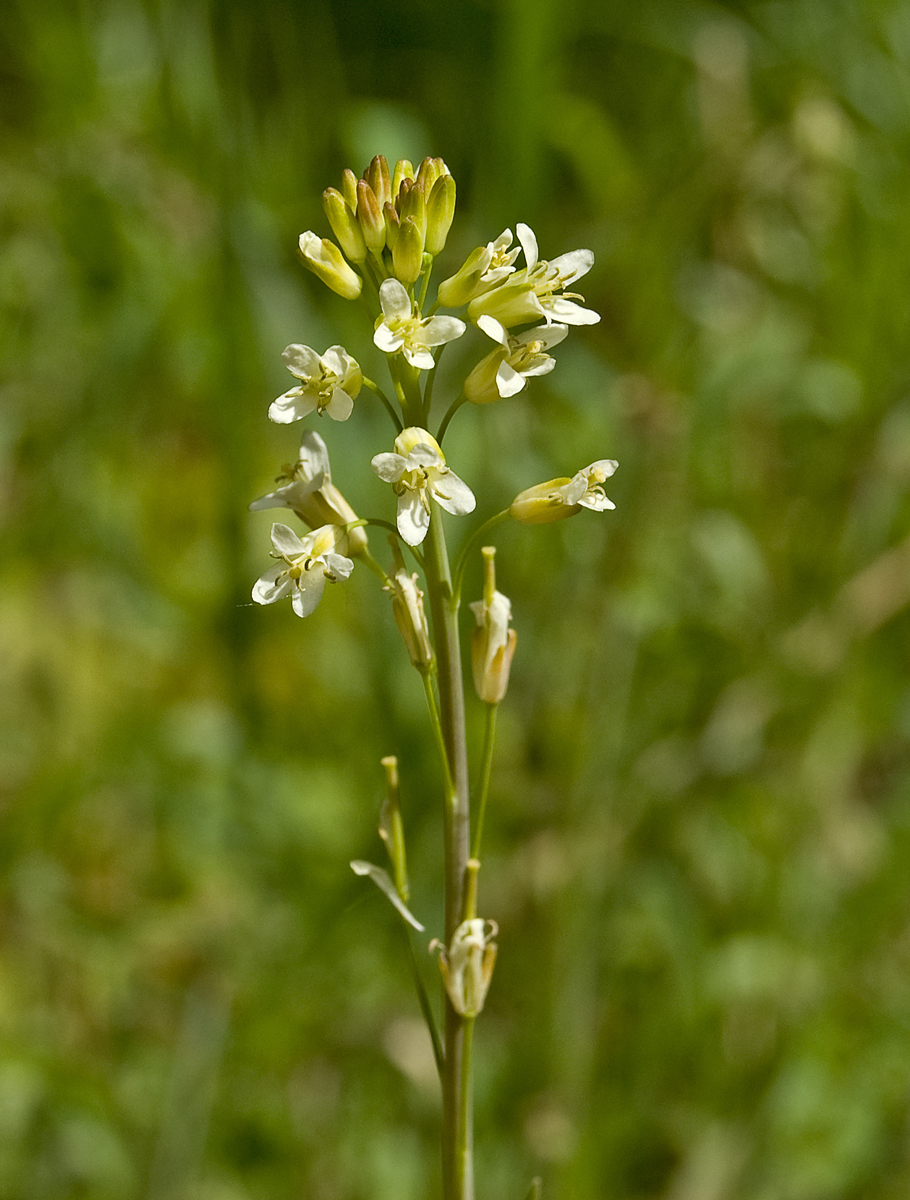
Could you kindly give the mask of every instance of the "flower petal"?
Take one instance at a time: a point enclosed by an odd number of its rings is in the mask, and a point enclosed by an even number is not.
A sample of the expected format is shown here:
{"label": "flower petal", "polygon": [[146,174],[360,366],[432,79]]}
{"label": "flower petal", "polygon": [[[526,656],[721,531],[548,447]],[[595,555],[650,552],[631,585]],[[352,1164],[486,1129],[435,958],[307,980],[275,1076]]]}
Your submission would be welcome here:
{"label": "flower petal", "polygon": [[249,511],[260,511],[280,507],[292,509],[298,508],[302,505],[303,501],[321,486],[321,476],[314,480],[297,480],[251,502],[248,507]]}
{"label": "flower petal", "polygon": [[401,494],[398,499],[397,526],[402,537],[409,545],[414,546],[421,544],[425,537],[429,527],[430,519],[430,514],[424,505],[418,492],[409,489]]}
{"label": "flower petal", "polygon": [[343,555],[332,552],[327,552],[322,556],[322,560],[325,565],[325,575],[332,580],[340,580],[347,579],[350,575],[354,567],[353,561]]}
{"label": "flower petal", "polygon": [[393,332],[385,322],[381,322],[374,331],[373,339],[374,343],[378,348],[386,353],[396,353],[401,349],[404,343],[404,335],[400,332]]}
{"label": "flower petal", "polygon": [[594,255],[592,251],[585,249],[579,249],[562,255],[550,261],[549,266],[551,270],[555,269],[559,274],[563,285],[581,277],[591,269],[594,261]]}
{"label": "flower petal", "polygon": [[507,332],[500,322],[488,314],[481,314],[478,318],[476,323],[478,328],[493,340],[499,343],[504,347],[508,347],[508,336]]}
{"label": "flower petal", "polygon": [[298,386],[290,390],[279,397],[270,405],[268,412],[269,419],[276,423],[291,423],[304,417],[316,407],[316,401],[314,396]]}
{"label": "flower petal", "polygon": [[407,461],[402,455],[392,452],[383,452],[374,456],[371,461],[371,466],[378,476],[385,482],[394,483],[400,480],[407,467]]}
{"label": "flower petal", "polygon": [[563,341],[569,333],[568,325],[552,323],[554,324],[536,326],[519,334],[514,337],[514,342],[525,345],[532,341],[537,342],[545,349],[549,349]]}
{"label": "flower petal", "polygon": [[349,418],[353,410],[354,402],[350,395],[340,387],[335,387],[330,402],[325,406],[325,410],[335,421],[343,421]]}
{"label": "flower petal", "polygon": [[285,564],[276,564],[265,572],[254,585],[251,594],[254,601],[260,604],[267,604],[272,603],[286,596],[293,586],[293,582],[285,572]]}
{"label": "flower petal", "polygon": [[298,378],[305,380],[320,375],[320,364],[319,357],[313,349],[307,346],[299,344],[291,344],[285,348],[282,354],[282,358],[288,370]]}
{"label": "flower petal", "polygon": [[496,386],[501,397],[506,397],[519,393],[525,386],[524,372],[520,374],[512,368],[507,361],[503,361],[498,368],[496,376]]}
{"label": "flower petal", "polygon": [[[305,479],[314,481],[316,487],[330,483],[331,479],[328,451],[325,442],[317,432],[308,428],[303,435],[299,451],[298,471]],[[322,477],[316,483],[317,475]]]}
{"label": "flower petal", "polygon": [[401,320],[409,318],[412,314],[412,308],[411,301],[406,290],[399,280],[392,278],[388,278],[380,285],[379,294],[381,307],[385,318],[397,318]]}
{"label": "flower petal", "polygon": [[272,526],[270,535],[273,547],[276,553],[282,556],[286,561],[292,561],[307,553],[307,547],[293,530],[282,523],[275,522]]}
{"label": "flower petal", "polygon": [[436,346],[450,342],[462,336],[466,328],[465,323],[457,318],[445,315],[440,315],[428,319],[422,322],[419,340],[427,346]]}
{"label": "flower petal", "polygon": [[431,370],[435,365],[435,361],[431,352],[425,346],[404,344],[403,352],[406,359],[414,368],[422,370]]}
{"label": "flower petal", "polygon": [[600,314],[594,311],[586,309],[579,305],[562,297],[545,297],[541,302],[546,315],[550,316],[567,325],[588,325],[598,323],[601,319]]}
{"label": "flower petal", "polygon": [[526,262],[526,268],[530,273],[537,264],[539,253],[537,239],[530,227],[522,223],[517,223],[516,228],[518,239],[523,249]]}
{"label": "flower petal", "polygon": [[295,587],[292,598],[292,603],[295,613],[302,618],[311,614],[317,606],[321,598],[325,585],[326,579],[323,569],[317,564],[300,576]]}
{"label": "flower petal", "polygon": [[321,357],[322,366],[335,374],[339,379],[343,379],[352,361],[350,357],[342,346],[337,345],[328,348]]}
{"label": "flower petal", "polygon": [[476,505],[476,500],[470,488],[453,472],[449,470],[446,474],[434,481],[432,488],[433,495],[442,508],[456,515],[464,515],[473,511]]}

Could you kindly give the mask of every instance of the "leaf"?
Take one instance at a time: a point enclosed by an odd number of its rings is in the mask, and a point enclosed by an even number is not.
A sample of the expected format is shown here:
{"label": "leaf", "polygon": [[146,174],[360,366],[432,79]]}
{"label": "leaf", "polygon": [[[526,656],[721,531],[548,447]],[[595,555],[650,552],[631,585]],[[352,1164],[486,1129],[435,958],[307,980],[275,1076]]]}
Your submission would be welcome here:
{"label": "leaf", "polygon": [[419,932],[424,932],[425,928],[413,915],[402,901],[388,873],[383,869],[373,864],[360,860],[353,860],[350,865],[355,874],[362,876],[369,876],[377,886],[386,896],[403,918]]}

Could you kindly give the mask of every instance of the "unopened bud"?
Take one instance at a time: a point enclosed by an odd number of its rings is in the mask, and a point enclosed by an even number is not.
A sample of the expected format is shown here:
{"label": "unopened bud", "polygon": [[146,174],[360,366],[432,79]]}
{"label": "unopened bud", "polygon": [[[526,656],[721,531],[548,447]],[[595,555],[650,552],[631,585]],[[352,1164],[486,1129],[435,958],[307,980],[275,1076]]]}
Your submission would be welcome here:
{"label": "unopened bud", "polygon": [[415,182],[401,198],[398,207],[400,217],[402,221],[410,217],[414,222],[421,235],[421,254],[426,232],[427,221],[426,194],[422,185]]}
{"label": "unopened bud", "polygon": [[320,278],[329,288],[345,299],[356,299],[360,294],[362,287],[362,281],[344,258],[337,246],[327,239],[321,239],[311,231],[307,231],[300,235],[299,244],[299,252],[304,265]]}
{"label": "unopened bud", "polygon": [[415,175],[413,166],[409,160],[398,160],[394,169],[391,186],[391,199],[393,203],[397,203],[400,193],[402,181],[413,181]]}
{"label": "unopened bud", "polygon": [[382,209],[373,190],[365,180],[359,180],[356,185],[356,215],[368,250],[375,255],[380,255],[386,244],[386,224]]}
{"label": "unopened bud", "polygon": [[353,211],[347,204],[342,194],[332,187],[323,192],[323,207],[332,230],[343,252],[351,262],[358,263],[363,262],[367,256],[367,248],[362,231]]}
{"label": "unopened bud", "polygon": [[452,175],[446,174],[438,178],[428,193],[427,206],[427,222],[426,249],[431,255],[439,254],[444,248],[454,216],[456,197],[456,186]]}
{"label": "unopened bud", "polygon": [[432,188],[440,177],[449,173],[442,157],[424,157],[417,172],[417,181],[424,189],[428,197]]}
{"label": "unopened bud", "polygon": [[423,251],[423,238],[413,217],[409,216],[403,219],[392,249],[393,264],[396,277],[406,286],[413,284],[419,276],[422,267]]}
{"label": "unopened bud", "polygon": [[363,177],[372,189],[381,208],[393,198],[391,187],[388,163],[384,156],[378,154],[372,160]]}
{"label": "unopened bud", "polygon": [[353,212],[357,206],[357,179],[353,172],[350,168],[346,168],[342,173],[342,179],[341,192],[346,202]]}

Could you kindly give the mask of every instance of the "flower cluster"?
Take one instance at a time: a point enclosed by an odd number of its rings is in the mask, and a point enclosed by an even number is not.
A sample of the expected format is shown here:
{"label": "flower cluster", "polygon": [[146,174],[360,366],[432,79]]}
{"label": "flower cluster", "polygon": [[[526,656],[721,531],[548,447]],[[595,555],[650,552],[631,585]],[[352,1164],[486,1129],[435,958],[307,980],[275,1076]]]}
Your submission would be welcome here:
{"label": "flower cluster", "polygon": [[[283,360],[296,383],[270,404],[269,418],[280,425],[318,415],[346,422],[363,395],[376,396],[397,426],[393,448],[372,455],[372,470],[396,495],[395,525],[381,517],[362,520],[332,481],[327,446],[312,429],[305,430],[296,463],[286,466],[275,489],[251,503],[250,509],[280,508],[292,511],[310,532],[300,537],[283,523],[272,526],[273,565],[253,587],[253,599],[263,605],[288,596],[298,616],[308,615],[320,600],[326,582],[346,579],[359,558],[382,579],[412,662],[424,672],[433,670],[434,653],[417,574],[407,569],[401,552],[410,548],[421,566],[420,549],[443,511],[464,517],[477,507],[473,490],[450,466],[440,443],[450,419],[463,401],[483,406],[517,394],[557,365],[551,351],[566,339],[571,327],[596,323],[599,318],[570,287],[592,267],[593,253],[585,248],[543,261],[534,232],[522,222],[470,252],[461,266],[438,285],[435,302],[427,303],[434,260],[444,250],[455,213],[456,183],[442,158],[425,158],[416,169],[404,159],[392,168],[378,155],[359,178],[345,169],[339,186],[323,193],[324,210],[335,241],[307,230],[299,238],[302,263],[336,294],[365,303],[372,320],[372,352],[386,362],[392,385],[391,399],[343,345],[332,345],[322,353],[297,342],[284,349]],[[499,517],[531,525],[560,520],[586,509],[599,512],[613,507],[600,486],[617,468],[613,460],[602,459],[576,473],[525,489]],[[493,585],[491,547],[483,601],[475,602],[474,673],[478,695],[494,705],[505,695],[516,636],[510,626],[511,604]],[[431,397],[440,348],[462,339],[472,325],[486,344],[440,423],[432,424]],[[371,555],[365,526],[378,524],[397,531],[393,566],[386,571]]]}

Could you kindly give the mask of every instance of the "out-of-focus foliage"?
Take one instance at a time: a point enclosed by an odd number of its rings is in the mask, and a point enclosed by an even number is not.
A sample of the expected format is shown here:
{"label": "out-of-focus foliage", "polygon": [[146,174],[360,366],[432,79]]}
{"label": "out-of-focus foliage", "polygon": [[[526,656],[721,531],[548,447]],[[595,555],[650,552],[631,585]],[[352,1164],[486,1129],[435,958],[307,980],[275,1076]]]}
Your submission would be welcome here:
{"label": "out-of-focus foliage", "polygon": [[[400,755],[417,910],[437,933],[437,787],[417,677],[404,660],[387,602],[365,571],[329,593],[313,618],[247,604],[266,557],[269,516],[244,511],[296,449],[297,431],[268,426],[266,406],[287,384],[279,353],[287,342],[366,344],[357,315],[294,263],[296,235],[323,225],[319,192],[373,156],[443,154],[461,188],[448,261],[521,219],[536,228],[544,257],[589,245],[598,257],[584,294],[605,319],[558,348],[559,368],[518,398],[458,415],[449,454],[490,513],[527,485],[612,455],[617,512],[542,529],[506,527],[499,539],[498,584],[512,599],[520,643],[502,716],[483,874],[483,912],[500,922],[500,962],[478,1035],[478,1179],[482,1199],[520,1197],[537,1171],[551,1200],[903,1200],[910,1192],[907,1049],[910,1026],[910,676],[908,672],[910,421],[910,5],[904,0],[641,0],[636,5],[477,0],[460,5],[190,0],[8,1],[0,21],[3,123],[0,141],[1,798],[0,1195],[4,1200],[422,1200],[436,1189],[436,1092],[397,930],[379,894],[349,873],[349,858],[376,858],[381,754]],[[388,501],[366,464],[390,442],[386,421],[363,397],[351,422],[327,431],[337,480],[361,512]],[[449,380],[472,363],[448,352]]]}

